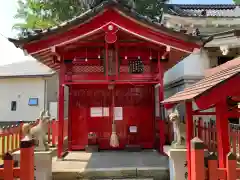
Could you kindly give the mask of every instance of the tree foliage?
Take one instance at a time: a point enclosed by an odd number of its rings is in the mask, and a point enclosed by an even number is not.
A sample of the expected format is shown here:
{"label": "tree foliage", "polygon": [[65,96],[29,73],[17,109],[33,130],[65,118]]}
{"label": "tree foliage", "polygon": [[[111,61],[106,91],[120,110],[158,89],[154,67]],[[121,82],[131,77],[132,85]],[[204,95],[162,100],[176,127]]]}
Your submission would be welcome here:
{"label": "tree foliage", "polygon": [[[22,22],[14,25],[13,28],[19,30],[21,35],[25,34],[25,33],[34,29],[45,29],[58,24],[62,22],[70,19],[80,14],[96,4],[97,4],[105,0],[18,0],[18,9],[15,18],[22,21]],[[148,16],[152,17],[160,13],[161,9],[161,5],[167,1],[165,0],[120,0],[121,2],[133,7],[140,13]]]}
{"label": "tree foliage", "polygon": [[240,5],[240,0],[233,0],[233,1],[236,5]]}

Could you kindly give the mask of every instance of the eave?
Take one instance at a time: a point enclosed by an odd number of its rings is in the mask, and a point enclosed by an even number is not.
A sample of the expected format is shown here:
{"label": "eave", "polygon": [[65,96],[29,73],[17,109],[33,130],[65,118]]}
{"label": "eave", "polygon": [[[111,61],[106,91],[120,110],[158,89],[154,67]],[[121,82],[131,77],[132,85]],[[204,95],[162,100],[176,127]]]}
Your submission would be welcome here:
{"label": "eave", "polygon": [[53,62],[53,49],[60,49],[69,45],[81,42],[98,34],[104,33],[104,28],[108,27],[109,24],[116,26],[119,30],[134,36],[140,39],[159,46],[159,48],[170,46],[173,51],[178,51],[186,53],[192,53],[196,49],[200,49],[205,43],[200,37],[196,37],[169,29],[158,23],[148,18],[144,17],[128,7],[123,6],[113,1],[105,2],[98,6],[91,9],[85,13],[69,21],[62,24],[58,27],[51,28],[19,40],[10,40],[18,46],[25,50],[34,57],[46,65],[56,70],[59,68],[59,64]]}
{"label": "eave", "polygon": [[216,47],[227,46],[229,48],[233,48],[240,47],[240,30],[231,30],[229,31],[213,34],[211,37],[212,40],[208,42],[203,46],[205,47]]}
{"label": "eave", "polygon": [[99,5],[98,6],[91,9],[77,17],[69,21],[65,22],[61,24],[57,27],[50,28],[39,33],[36,33],[20,40],[8,39],[16,45],[21,47],[25,44],[32,43],[36,41],[43,40],[52,36],[56,36],[61,33],[65,32],[85,24],[103,13],[106,9],[113,8],[122,14],[136,21],[142,25],[146,26],[149,28],[153,29],[154,31],[173,36],[173,37],[181,39],[198,44],[200,47],[203,43],[199,37],[195,37],[191,36],[181,33],[175,31],[167,28],[158,23],[153,21],[153,20],[139,14],[132,9],[126,6],[124,6],[114,1],[110,1],[108,2],[104,2]]}

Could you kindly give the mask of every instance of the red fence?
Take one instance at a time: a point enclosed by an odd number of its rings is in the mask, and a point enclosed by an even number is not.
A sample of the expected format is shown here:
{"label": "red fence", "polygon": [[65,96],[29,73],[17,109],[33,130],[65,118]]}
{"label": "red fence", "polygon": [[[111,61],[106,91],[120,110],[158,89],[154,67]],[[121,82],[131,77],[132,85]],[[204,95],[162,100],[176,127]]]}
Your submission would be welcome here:
{"label": "red fence", "polygon": [[226,168],[219,168],[218,165],[218,159],[215,153],[212,154],[207,157],[204,157],[204,149],[205,145],[204,142],[197,138],[194,138],[191,142],[191,180],[206,180],[204,179],[211,180],[216,180],[220,179],[225,180],[235,180],[240,178],[240,168],[237,168],[237,163],[236,156],[231,152],[227,155],[226,160]]}
{"label": "red fence", "polygon": [[[19,150],[20,146],[20,141],[22,136],[21,133],[21,128],[23,123],[18,123],[20,124],[13,126],[4,127],[0,133],[0,164],[3,164],[3,158],[4,154],[13,152]],[[58,135],[58,121],[53,119],[54,120],[50,121],[48,128],[48,141],[51,146],[55,146],[57,145]],[[66,137],[68,135],[67,120],[65,120],[64,125],[64,137]],[[31,124],[32,127],[33,126],[37,125],[38,121],[29,124]]]}
{"label": "red fence", "polygon": [[[193,131],[194,137],[197,137],[202,140],[210,152],[216,152],[217,150],[217,140],[216,127],[215,123],[211,122],[204,122],[201,120],[195,120]],[[230,124],[229,125],[229,137],[231,148],[232,153],[238,156],[240,155],[240,147],[239,149],[240,141],[240,125]],[[174,139],[172,122],[166,121],[165,126],[165,131],[166,141],[171,143]]]}

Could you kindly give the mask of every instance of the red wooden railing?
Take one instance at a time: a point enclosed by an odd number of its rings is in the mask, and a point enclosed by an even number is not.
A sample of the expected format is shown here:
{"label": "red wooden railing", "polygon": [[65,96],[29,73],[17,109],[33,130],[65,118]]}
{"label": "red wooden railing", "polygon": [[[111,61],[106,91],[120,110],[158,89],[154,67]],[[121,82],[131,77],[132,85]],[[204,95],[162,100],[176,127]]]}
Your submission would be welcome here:
{"label": "red wooden railing", "polygon": [[191,180],[216,180],[220,179],[227,180],[235,180],[240,178],[240,168],[237,168],[237,163],[236,156],[231,152],[227,155],[226,160],[226,168],[219,168],[218,165],[218,159],[215,153],[209,155],[208,157],[204,157],[204,149],[205,145],[203,141],[202,141],[198,138],[194,138],[191,142]]}
{"label": "red wooden railing", "polygon": [[[0,164],[3,164],[3,156],[7,153],[11,153],[15,151],[19,150],[20,146],[20,141],[22,136],[21,134],[21,130],[23,123],[19,123],[18,125],[13,126],[3,127],[1,132],[0,133],[0,147],[1,145],[0,152]],[[53,118],[53,120],[49,122],[48,131],[48,141],[51,146],[55,146],[57,145],[58,133],[58,120],[54,120]],[[64,122],[64,137],[67,137],[68,133],[68,129],[67,126],[68,124],[66,119]],[[35,123],[30,123],[32,127],[33,126],[37,125],[38,121],[38,119]]]}
{"label": "red wooden railing", "polygon": [[[201,120],[195,120],[193,131],[194,137],[197,137],[202,140],[210,152],[216,152],[217,150],[217,137],[216,126],[214,122],[205,122]],[[233,152],[238,158],[240,154],[240,125],[233,124],[229,124],[229,137],[231,148],[231,152]],[[165,126],[165,135],[167,139],[166,141],[171,143],[174,139],[172,123],[168,121],[166,121]]]}

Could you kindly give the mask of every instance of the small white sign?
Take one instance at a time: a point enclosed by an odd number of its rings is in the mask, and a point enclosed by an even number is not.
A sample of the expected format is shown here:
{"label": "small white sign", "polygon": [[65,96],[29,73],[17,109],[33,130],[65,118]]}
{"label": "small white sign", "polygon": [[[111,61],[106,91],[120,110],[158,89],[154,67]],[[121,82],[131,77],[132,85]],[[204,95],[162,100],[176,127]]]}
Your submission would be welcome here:
{"label": "small white sign", "polygon": [[109,108],[108,107],[104,107],[103,110],[103,117],[108,117],[109,115]]}
{"label": "small white sign", "polygon": [[114,120],[123,120],[123,111],[122,107],[114,107]]}
{"label": "small white sign", "polygon": [[90,116],[93,117],[102,117],[103,115],[103,108],[101,107],[91,107],[90,110]]}
{"label": "small white sign", "polygon": [[137,126],[130,126],[129,129],[130,132],[133,133],[137,133]]}

